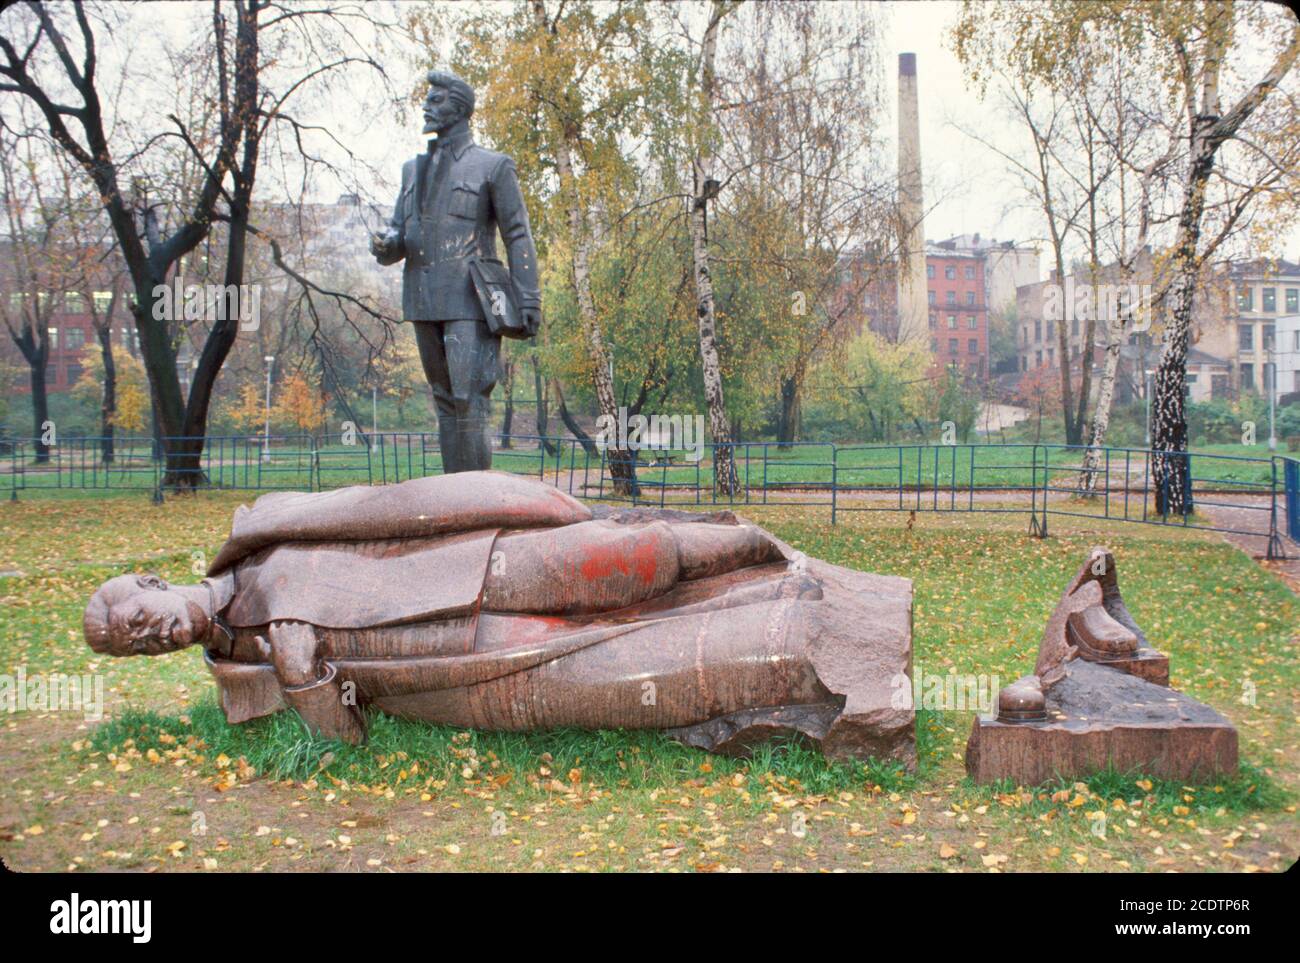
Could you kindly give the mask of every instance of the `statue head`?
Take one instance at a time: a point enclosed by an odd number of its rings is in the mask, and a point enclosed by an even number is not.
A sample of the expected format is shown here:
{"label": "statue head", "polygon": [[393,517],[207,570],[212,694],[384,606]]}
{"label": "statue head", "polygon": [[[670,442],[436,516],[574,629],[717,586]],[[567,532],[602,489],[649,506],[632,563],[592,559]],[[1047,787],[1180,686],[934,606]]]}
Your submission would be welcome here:
{"label": "statue head", "polygon": [[443,133],[462,120],[467,120],[472,116],[475,105],[475,95],[473,90],[464,80],[449,72],[433,70],[427,74],[429,89],[423,105],[424,133]]}
{"label": "statue head", "polygon": [[210,617],[188,592],[179,591],[156,574],[118,576],[103,583],[88,603],[83,619],[83,632],[87,643],[94,651],[119,656],[165,654],[185,647],[206,637],[211,627]]}

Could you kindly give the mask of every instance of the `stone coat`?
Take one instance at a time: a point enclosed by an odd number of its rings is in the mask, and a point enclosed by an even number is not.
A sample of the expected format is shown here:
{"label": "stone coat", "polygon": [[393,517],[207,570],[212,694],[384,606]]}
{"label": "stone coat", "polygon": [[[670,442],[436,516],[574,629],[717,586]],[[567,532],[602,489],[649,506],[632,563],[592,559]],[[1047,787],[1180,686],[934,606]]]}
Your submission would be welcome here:
{"label": "stone coat", "polygon": [[470,279],[469,257],[496,258],[496,233],[499,228],[504,241],[511,275],[517,289],[520,308],[540,308],[541,300],[536,252],[514,162],[507,156],[475,145],[467,131],[444,139],[439,147],[435,166],[428,152],[407,161],[403,166],[401,187],[389,225],[389,235],[397,242],[391,255],[378,259],[386,265],[405,259],[403,282],[403,318],[408,321],[483,320],[483,314]]}

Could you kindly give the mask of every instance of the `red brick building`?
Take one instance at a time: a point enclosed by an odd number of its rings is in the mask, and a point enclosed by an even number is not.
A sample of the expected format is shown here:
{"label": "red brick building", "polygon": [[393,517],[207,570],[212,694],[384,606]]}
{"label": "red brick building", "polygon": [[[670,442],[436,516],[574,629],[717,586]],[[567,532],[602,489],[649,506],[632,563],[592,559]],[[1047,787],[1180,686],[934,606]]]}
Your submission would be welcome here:
{"label": "red brick building", "polygon": [[[49,351],[46,368],[46,388],[51,393],[69,391],[81,377],[87,352],[99,351],[91,311],[83,296],[74,292],[59,294],[59,303],[51,308],[47,324]],[[133,321],[124,304],[119,302],[115,314],[111,339],[114,347],[138,356],[138,338]],[[0,356],[19,369],[22,375],[16,378],[12,389],[21,394],[30,393],[30,383],[26,373],[27,364],[7,331],[0,330],[3,340],[0,344]],[[18,292],[5,292],[1,295],[11,299],[12,315],[17,317],[21,306],[15,299],[29,296]],[[93,295],[99,303],[96,308],[101,314],[107,307],[108,291],[96,291]]]}
{"label": "red brick building", "polygon": [[986,262],[983,253],[959,249],[952,241],[928,245],[926,258],[927,292],[931,346],[937,365],[958,367],[974,380],[984,380],[989,373],[988,308],[986,302]]}

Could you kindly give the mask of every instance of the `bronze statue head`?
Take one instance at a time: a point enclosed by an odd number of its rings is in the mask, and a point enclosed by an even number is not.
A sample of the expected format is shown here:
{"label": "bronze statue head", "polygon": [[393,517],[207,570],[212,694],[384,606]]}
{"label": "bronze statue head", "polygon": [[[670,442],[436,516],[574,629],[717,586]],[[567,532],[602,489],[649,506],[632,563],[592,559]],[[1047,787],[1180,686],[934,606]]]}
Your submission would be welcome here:
{"label": "bronze statue head", "polygon": [[452,73],[433,70],[426,77],[429,87],[423,106],[424,123],[423,132],[427,134],[437,132],[441,134],[462,121],[468,121],[474,112],[475,96],[473,89],[463,80]]}
{"label": "bronze statue head", "polygon": [[87,643],[94,651],[119,656],[165,654],[185,647],[205,638],[212,627],[209,615],[190,592],[179,591],[156,574],[118,576],[103,583],[88,603],[83,619],[83,632]]}

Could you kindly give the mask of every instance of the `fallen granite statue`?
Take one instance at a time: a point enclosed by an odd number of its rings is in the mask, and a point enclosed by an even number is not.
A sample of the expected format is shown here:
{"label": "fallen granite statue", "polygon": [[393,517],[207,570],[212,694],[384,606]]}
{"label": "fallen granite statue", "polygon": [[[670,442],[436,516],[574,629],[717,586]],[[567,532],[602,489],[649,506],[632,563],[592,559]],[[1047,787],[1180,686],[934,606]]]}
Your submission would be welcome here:
{"label": "fallen granite statue", "polygon": [[1169,687],[1169,658],[1152,648],[1121,599],[1114,557],[1105,548],[1095,548],[1067,587],[1044,632],[1034,673],[1000,690],[996,717],[976,717],[966,750],[966,771],[975,782],[984,783],[1007,779],[1024,786],[1037,785],[1055,777],[1074,778],[1111,768],[1184,781],[1206,781],[1237,771],[1238,741],[1236,729],[1215,710]]}
{"label": "fallen granite statue", "polygon": [[590,508],[542,482],[500,472],[464,472],[379,487],[359,486],[318,493],[272,493],[236,511],[230,536],[197,585],[171,585],[155,575],[122,575],[104,582],[87,605],[83,631],[92,650],[117,656],[162,654],[201,644],[228,721],[239,723],[292,707],[318,733],[356,743],[366,739],[365,705],[401,717],[485,730],[530,730],[563,726],[665,730],[685,743],[716,752],[739,753],[775,736],[803,736],[833,759],[877,757],[915,763],[914,712],[891,704],[898,680],[911,672],[911,581],[856,571],[810,559],[731,512],[700,514],[662,510]]}

